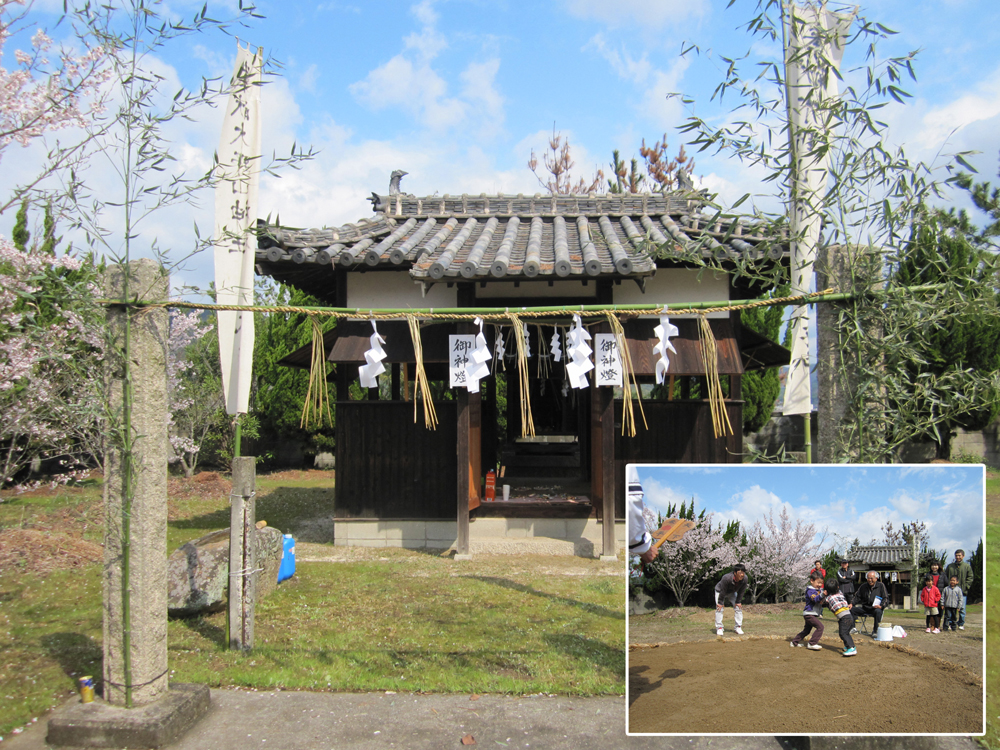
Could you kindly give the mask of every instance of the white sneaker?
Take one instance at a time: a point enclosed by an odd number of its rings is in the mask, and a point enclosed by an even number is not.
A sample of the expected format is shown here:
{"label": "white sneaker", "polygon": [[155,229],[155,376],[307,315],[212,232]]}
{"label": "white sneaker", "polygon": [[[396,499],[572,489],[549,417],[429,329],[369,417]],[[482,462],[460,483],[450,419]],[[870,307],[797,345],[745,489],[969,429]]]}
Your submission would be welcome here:
{"label": "white sneaker", "polygon": [[717,636],[723,636],[724,632],[723,628],[717,628],[716,632]]}
{"label": "white sneaker", "polygon": [[745,634],[741,627],[736,627],[734,632],[738,635],[743,635]]}
{"label": "white sneaker", "polygon": [[818,644],[809,644],[808,646],[807,644],[807,649],[814,650],[822,650],[822,647]]}
{"label": "white sneaker", "polygon": [[[965,626],[963,625],[959,625],[958,628],[959,630],[963,630],[964,632]],[[739,630],[736,631],[739,632]]]}
{"label": "white sneaker", "polygon": [[857,629],[852,627],[850,631],[850,634],[859,634],[859,632]]}

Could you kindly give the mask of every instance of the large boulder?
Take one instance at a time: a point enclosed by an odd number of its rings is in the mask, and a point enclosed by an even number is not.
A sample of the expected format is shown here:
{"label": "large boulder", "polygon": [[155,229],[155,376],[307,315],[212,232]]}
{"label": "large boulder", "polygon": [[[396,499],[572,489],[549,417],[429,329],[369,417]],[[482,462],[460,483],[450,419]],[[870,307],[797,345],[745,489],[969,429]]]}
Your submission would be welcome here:
{"label": "large boulder", "polygon": [[[168,559],[168,613],[173,616],[189,616],[220,611],[226,608],[229,569],[229,529],[223,529],[206,535],[183,545],[173,552]],[[257,580],[257,602],[277,587],[277,577],[283,550],[282,534],[279,530],[269,527],[255,530],[253,541],[256,551],[259,574]]]}
{"label": "large boulder", "polygon": [[260,571],[256,582],[256,600],[260,601],[274,590],[278,584],[278,573],[283,554],[283,534],[278,530],[268,526],[256,530],[254,538],[257,567]]}

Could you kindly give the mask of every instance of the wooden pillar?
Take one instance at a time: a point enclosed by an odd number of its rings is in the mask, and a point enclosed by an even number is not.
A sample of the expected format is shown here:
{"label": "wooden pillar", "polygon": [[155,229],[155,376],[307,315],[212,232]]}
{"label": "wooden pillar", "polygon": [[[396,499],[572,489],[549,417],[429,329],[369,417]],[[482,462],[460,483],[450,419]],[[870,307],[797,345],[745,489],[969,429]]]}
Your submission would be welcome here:
{"label": "wooden pillar", "polygon": [[613,391],[610,387],[596,388],[600,406],[601,438],[600,448],[602,469],[602,560],[612,560],[616,558],[615,528],[615,461],[614,448],[615,436]]}
{"label": "wooden pillar", "polygon": [[232,466],[231,521],[230,530],[228,620],[230,649],[248,651],[254,646],[254,611],[256,596],[256,567],[254,537],[256,532],[255,505],[255,457],[235,457]]}
{"label": "wooden pillar", "polygon": [[460,388],[455,391],[457,406],[457,476],[456,480],[457,510],[457,526],[456,559],[471,559],[469,548],[469,530],[470,515],[469,504],[470,474],[469,453],[471,424],[470,413],[470,394],[466,389]]}
{"label": "wooden pillar", "polygon": [[603,465],[601,453],[601,406],[599,398],[599,390],[594,388],[588,388],[581,396],[585,395],[589,400],[590,437],[589,441],[591,496],[593,506],[599,518],[601,514],[603,492]]}
{"label": "wooden pillar", "polygon": [[391,400],[396,401],[400,400],[400,363],[391,363]]}
{"label": "wooden pillar", "polygon": [[[456,559],[472,559],[469,547],[470,527],[470,511],[479,506],[480,500],[479,485],[481,473],[482,403],[480,390],[471,393],[463,387],[455,390],[457,405],[457,514],[458,526]],[[470,323],[458,323],[457,334],[469,334],[478,332],[478,327]]]}
{"label": "wooden pillar", "polygon": [[350,398],[349,394],[350,378],[348,371],[350,366],[343,363],[338,363],[335,370],[336,388],[336,399],[339,401],[348,401]]}

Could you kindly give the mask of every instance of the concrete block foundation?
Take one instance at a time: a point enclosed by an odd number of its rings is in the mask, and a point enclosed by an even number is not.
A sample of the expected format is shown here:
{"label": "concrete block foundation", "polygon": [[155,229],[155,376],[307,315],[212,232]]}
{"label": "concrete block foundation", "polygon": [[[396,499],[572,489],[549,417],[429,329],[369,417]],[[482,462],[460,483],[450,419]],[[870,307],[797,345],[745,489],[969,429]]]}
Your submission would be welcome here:
{"label": "concrete block foundation", "polygon": [[49,721],[46,742],[53,746],[79,748],[161,748],[179,739],[207,713],[211,705],[209,688],[205,685],[175,683],[156,701],[131,709],[111,705],[98,698],[94,702],[85,704],[76,699],[57,710]]}
{"label": "concrete block foundation", "polygon": [[[602,552],[602,526],[593,518],[568,519],[509,518],[488,517],[470,520],[469,551],[473,554],[539,554],[599,557]],[[411,549],[447,549],[456,546],[458,533],[457,521],[371,520],[334,520],[334,543],[339,546],[372,547],[393,547]],[[626,532],[624,520],[615,523],[616,548],[622,549],[626,542]]]}

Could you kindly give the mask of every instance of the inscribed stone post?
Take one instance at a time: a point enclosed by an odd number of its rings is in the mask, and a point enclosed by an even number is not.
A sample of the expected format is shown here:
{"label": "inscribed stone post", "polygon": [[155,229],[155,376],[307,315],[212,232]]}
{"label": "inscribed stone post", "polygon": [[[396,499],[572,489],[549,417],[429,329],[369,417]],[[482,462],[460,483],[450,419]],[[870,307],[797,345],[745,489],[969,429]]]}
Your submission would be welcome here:
{"label": "inscribed stone post", "polygon": [[[103,651],[104,698],[111,704],[140,706],[156,700],[167,691],[167,468],[168,458],[166,361],[169,322],[166,308],[135,310],[113,305],[107,315],[111,344],[105,366],[109,394],[111,443],[106,456],[104,496],[106,519],[105,533]],[[141,260],[107,269],[106,293],[109,298],[143,302],[157,302],[167,300],[168,277],[154,260]]]}

